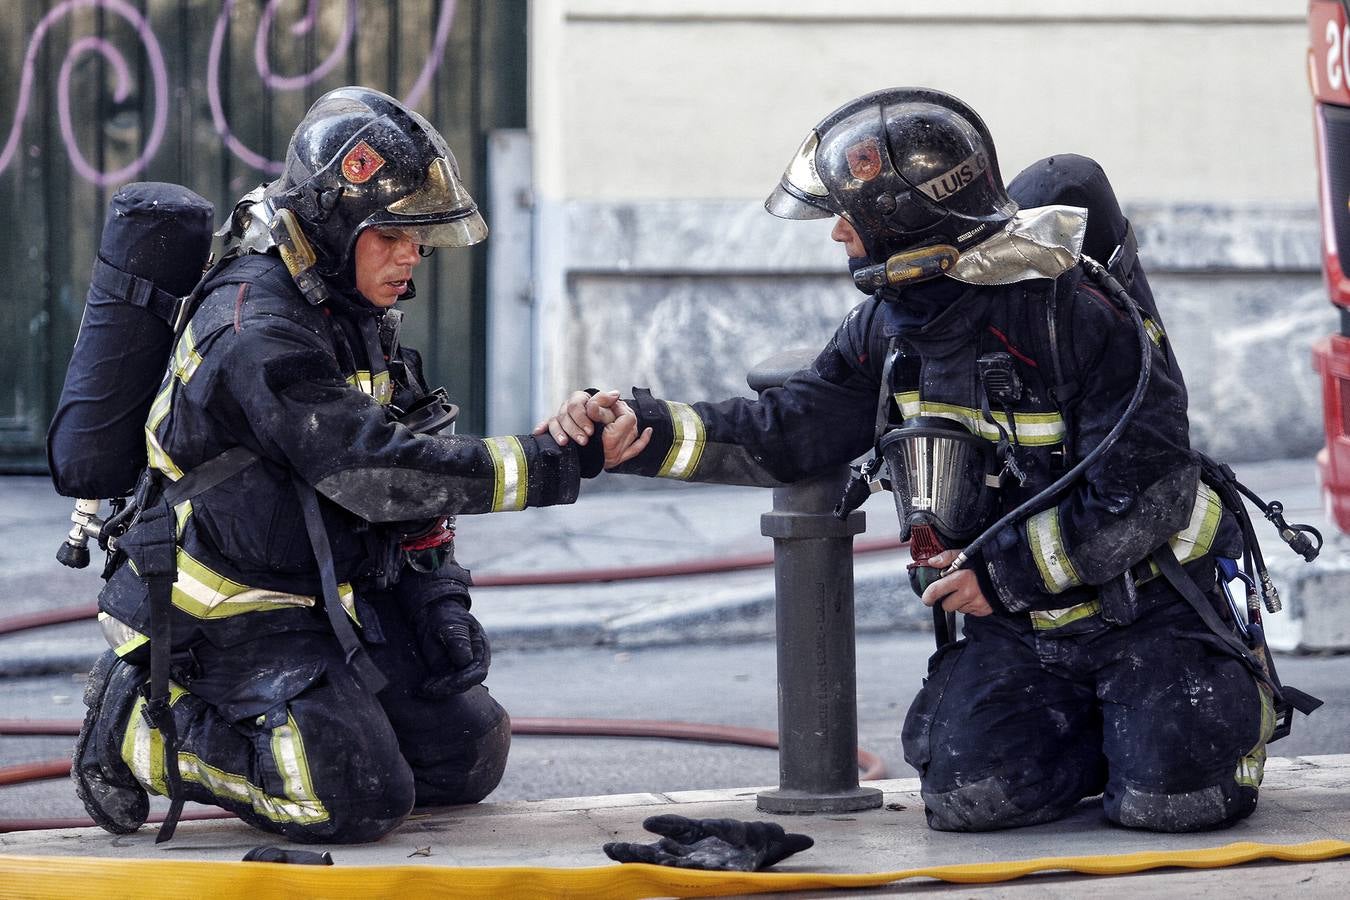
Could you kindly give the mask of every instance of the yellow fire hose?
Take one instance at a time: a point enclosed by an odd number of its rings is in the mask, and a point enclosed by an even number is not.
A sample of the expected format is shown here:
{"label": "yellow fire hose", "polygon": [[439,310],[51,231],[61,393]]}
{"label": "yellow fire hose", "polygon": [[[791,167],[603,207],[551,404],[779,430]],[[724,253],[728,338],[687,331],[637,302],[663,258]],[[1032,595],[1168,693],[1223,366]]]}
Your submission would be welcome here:
{"label": "yellow fire hose", "polygon": [[331,897],[488,896],[532,896],[594,898],[703,897],[774,892],[874,887],[912,878],[931,878],[954,883],[977,884],[1007,881],[1038,872],[1066,871],[1089,875],[1119,875],[1166,867],[1217,868],[1261,860],[1316,862],[1350,855],[1350,841],[1322,840],[1290,845],[1243,842],[1207,849],[1043,858],[1019,861],[947,865],[869,874],[716,872],[631,864],[584,868],[392,866],[315,866],[262,863],[15,856],[0,856],[0,891],[6,898],[95,897],[133,896],[148,899],[180,900],[184,897],[243,897],[252,900]]}

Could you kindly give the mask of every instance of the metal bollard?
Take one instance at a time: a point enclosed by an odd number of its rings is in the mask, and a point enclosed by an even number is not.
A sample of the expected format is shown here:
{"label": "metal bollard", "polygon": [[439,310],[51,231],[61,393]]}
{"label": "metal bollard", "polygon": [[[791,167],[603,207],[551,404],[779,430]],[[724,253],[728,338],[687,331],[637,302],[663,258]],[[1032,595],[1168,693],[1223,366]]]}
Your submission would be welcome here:
{"label": "metal bollard", "polygon": [[[775,539],[775,568],[780,787],[757,795],[758,810],[774,813],[847,812],[881,807],[882,795],[878,789],[858,785],[857,753],[856,664],[852,553],[852,537],[865,529],[865,514],[856,510],[843,522],[831,515],[849,474],[846,465],[838,470],[773,490],[773,509],[761,517],[761,532]],[[788,351],[756,364],[746,379],[757,393],[781,383],[813,360],[811,351]]]}

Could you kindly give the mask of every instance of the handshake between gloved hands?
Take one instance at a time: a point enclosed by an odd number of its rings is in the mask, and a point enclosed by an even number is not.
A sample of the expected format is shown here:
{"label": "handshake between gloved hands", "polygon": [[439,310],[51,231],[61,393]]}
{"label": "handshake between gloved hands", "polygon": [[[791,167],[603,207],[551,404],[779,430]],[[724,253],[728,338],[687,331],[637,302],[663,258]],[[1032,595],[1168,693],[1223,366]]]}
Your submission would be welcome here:
{"label": "handshake between gloved hands", "polygon": [[814,846],[813,839],[803,834],[786,832],[780,825],[770,822],[748,822],[732,819],[691,819],[676,815],[667,814],[646,818],[643,828],[662,837],[654,844],[615,842],[605,843],[602,849],[611,859],[623,863],[645,863],[683,868],[751,872],[772,866],[793,854]]}

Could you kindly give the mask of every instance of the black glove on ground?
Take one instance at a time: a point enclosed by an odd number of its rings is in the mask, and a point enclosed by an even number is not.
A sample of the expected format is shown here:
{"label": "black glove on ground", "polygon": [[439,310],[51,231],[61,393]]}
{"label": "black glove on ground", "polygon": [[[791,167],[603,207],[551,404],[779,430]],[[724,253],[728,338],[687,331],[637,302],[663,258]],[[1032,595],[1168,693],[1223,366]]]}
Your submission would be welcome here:
{"label": "black glove on ground", "polygon": [[429,698],[443,698],[458,694],[484,681],[490,665],[490,645],[482,627],[473,615],[452,596],[429,602],[414,614],[413,623],[427,667],[434,674],[424,679],[417,692]]}
{"label": "black glove on ground", "polygon": [[642,824],[645,829],[663,837],[655,844],[643,844],[612,842],[604,844],[603,850],[610,858],[619,862],[636,862],[687,868],[713,870],[754,871],[769,867],[793,854],[813,846],[814,840],[805,834],[787,833],[776,822],[745,822],[733,819],[691,819],[676,815],[665,814],[647,818]]}

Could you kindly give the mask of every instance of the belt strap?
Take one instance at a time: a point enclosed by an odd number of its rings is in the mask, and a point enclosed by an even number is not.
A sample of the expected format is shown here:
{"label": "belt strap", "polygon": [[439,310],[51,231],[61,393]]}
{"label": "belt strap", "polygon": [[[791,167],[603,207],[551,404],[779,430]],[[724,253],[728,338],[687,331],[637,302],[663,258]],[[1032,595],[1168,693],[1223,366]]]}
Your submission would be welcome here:
{"label": "belt strap", "polygon": [[185,500],[191,499],[215,486],[248,466],[259,458],[256,453],[241,446],[235,446],[197,466],[177,481],[165,487],[163,497],[172,507]]}
{"label": "belt strap", "polygon": [[331,547],[314,488],[294,472],[292,478],[300,502],[311,544],[319,568],[325,610],[333,631],[342,648],[346,663],[353,669],[360,680],[371,693],[379,693],[387,684],[387,680],[374,664],[356,635],[340,601]]}
{"label": "belt strap", "polygon": [[1243,661],[1279,695],[1279,690],[1250,649],[1238,638],[1233,629],[1223,622],[1211,604],[1183,568],[1169,545],[1165,543],[1152,553],[1152,558],[1168,581],[1190,604],[1208,627],[1223,643],[1228,650]]}
{"label": "belt strap", "polygon": [[115,297],[119,298],[132,305],[146,309],[169,325],[173,324],[175,308],[178,298],[161,289],[151,280],[125,272],[106,262],[101,257],[96,257],[92,272],[91,283]]}

